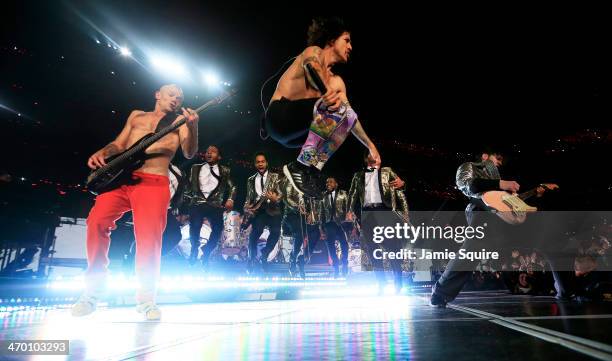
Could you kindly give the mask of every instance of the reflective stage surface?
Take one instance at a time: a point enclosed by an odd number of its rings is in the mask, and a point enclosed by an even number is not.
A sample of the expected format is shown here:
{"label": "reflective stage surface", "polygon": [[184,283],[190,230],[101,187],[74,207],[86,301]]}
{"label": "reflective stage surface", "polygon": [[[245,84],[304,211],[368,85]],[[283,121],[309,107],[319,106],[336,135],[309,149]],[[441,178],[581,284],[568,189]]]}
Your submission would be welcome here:
{"label": "reflective stage surface", "polygon": [[161,323],[144,322],[133,307],[99,308],[96,313],[81,319],[72,318],[68,309],[59,309],[3,313],[0,339],[70,340],[70,356],[2,356],[9,360],[41,359],[58,360],[106,359],[171,360],[340,360],[373,359],[418,360],[548,360],[612,359],[612,303],[583,304],[558,302],[549,297],[514,296],[495,292],[471,293],[467,292],[445,310],[428,306],[428,295],[337,298],[170,305],[161,305],[163,316]]}

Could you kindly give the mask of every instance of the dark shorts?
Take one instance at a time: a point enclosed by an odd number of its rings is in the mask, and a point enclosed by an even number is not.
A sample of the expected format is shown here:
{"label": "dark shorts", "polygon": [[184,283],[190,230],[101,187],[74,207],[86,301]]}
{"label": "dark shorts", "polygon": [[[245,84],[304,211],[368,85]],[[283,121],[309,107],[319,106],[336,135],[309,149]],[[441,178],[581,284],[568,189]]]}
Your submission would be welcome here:
{"label": "dark shorts", "polygon": [[271,103],[267,111],[265,119],[265,128],[270,137],[286,147],[291,148],[300,148],[306,140],[313,117],[314,106],[318,98],[310,98],[295,100],[290,100],[282,97],[280,100],[276,100]]}

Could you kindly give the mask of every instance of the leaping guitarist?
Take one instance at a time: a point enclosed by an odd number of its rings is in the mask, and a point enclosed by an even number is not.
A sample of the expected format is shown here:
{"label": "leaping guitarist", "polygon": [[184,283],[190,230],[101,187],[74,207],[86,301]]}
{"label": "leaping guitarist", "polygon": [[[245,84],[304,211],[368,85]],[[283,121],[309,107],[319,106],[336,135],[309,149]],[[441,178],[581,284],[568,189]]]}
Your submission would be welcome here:
{"label": "leaping guitarist", "polygon": [[[183,92],[176,84],[163,85],[155,94],[155,109],[150,112],[135,110],[129,116],[123,129],[115,140],[91,156],[86,164],[92,169],[104,167],[109,158],[122,152],[134,145],[143,137],[155,131],[162,119],[174,116],[177,122],[184,117],[186,123],[146,148],[146,159],[141,167],[132,172],[131,176],[134,181],[98,195],[87,219],[87,248],[88,268],[86,272],[86,291],[74,305],[71,312],[75,316],[83,316],[95,312],[97,300],[103,290],[109,261],[108,256],[110,240],[110,231],[116,228],[115,221],[128,211],[133,211],[134,226],[137,249],[136,256],[136,272],[140,285],[137,295],[137,310],[145,315],[146,320],[159,320],[162,314],[155,303],[156,285],[160,270],[162,235],[166,225],[168,207],[170,198],[168,172],[170,162],[180,145],[185,158],[192,158],[198,150],[198,115],[194,110],[182,108]],[[174,115],[181,108],[182,116]]]}

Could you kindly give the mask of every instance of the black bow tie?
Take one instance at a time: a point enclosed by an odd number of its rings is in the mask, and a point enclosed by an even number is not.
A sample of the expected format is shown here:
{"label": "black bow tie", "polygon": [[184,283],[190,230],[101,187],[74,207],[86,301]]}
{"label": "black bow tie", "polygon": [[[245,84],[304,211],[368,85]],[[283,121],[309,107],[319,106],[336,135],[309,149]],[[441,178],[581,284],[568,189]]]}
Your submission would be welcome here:
{"label": "black bow tie", "polygon": [[365,172],[373,172],[377,169],[375,168],[367,168],[366,167]]}

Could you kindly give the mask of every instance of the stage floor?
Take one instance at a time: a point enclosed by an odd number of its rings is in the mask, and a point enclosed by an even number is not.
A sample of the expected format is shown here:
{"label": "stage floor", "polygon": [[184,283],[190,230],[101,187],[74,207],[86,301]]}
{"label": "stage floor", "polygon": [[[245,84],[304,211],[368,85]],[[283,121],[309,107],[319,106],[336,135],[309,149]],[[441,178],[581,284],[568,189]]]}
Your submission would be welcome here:
{"label": "stage floor", "polygon": [[0,357],[7,360],[54,359],[173,360],[339,360],[376,359],[419,360],[553,360],[612,359],[612,302],[584,304],[557,302],[549,297],[514,296],[496,292],[470,293],[466,292],[447,309],[430,308],[427,295],[293,300],[173,305],[162,305],[163,319],[159,323],[143,322],[133,308],[102,308],[92,315],[79,319],[72,318],[67,309],[4,314],[0,339],[70,340],[70,356],[24,356]]}

